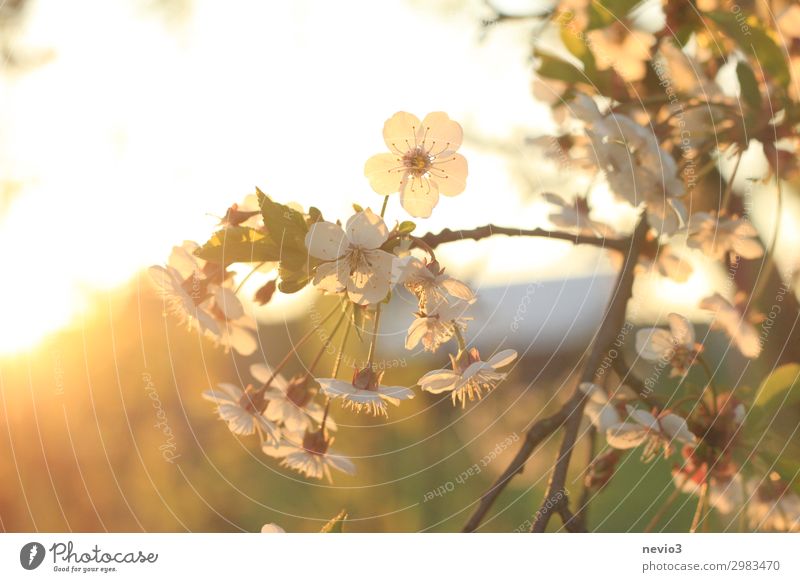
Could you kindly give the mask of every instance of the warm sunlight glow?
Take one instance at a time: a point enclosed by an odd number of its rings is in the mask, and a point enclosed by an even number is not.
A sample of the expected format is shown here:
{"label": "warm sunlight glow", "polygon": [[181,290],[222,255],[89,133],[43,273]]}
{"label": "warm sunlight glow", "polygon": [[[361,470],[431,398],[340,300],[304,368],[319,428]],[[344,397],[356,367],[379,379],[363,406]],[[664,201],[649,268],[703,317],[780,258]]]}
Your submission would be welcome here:
{"label": "warm sunlight glow", "polygon": [[[338,212],[370,188],[357,168],[382,145],[378,121],[400,108],[422,111],[443,109],[466,121],[480,109],[477,128],[485,139],[504,139],[520,119],[541,120],[541,107],[529,99],[525,36],[502,35],[479,46],[475,15],[464,13],[454,20],[399,2],[364,7],[373,17],[429,39],[407,46],[409,62],[424,62],[430,54],[460,54],[445,67],[421,67],[415,74],[415,83],[397,84],[396,67],[388,66],[379,48],[386,40],[381,27],[363,27],[360,20],[339,19],[341,26],[329,27],[335,5],[296,3],[282,5],[246,4],[236,16],[223,3],[197,1],[183,24],[168,24],[134,4],[88,0],[72,3],[42,0],[34,5],[23,39],[26,46],[52,51],[52,60],[20,76],[0,79],[4,133],[0,164],[11,167],[22,185],[19,196],[0,218],[0,236],[5,248],[25,248],[23,253],[4,253],[6,278],[2,287],[0,353],[28,348],[47,332],[63,327],[82,307],[88,292],[121,284],[144,266],[162,262],[176,240],[205,238],[216,220],[197,212],[198,207],[219,214],[258,185],[266,191],[306,204],[316,192],[327,190],[328,207],[313,199],[327,213]],[[441,224],[469,224],[513,215],[522,205],[499,153],[467,150],[472,169],[467,196],[441,202]],[[487,90],[502,96],[503,107],[483,109]],[[490,193],[497,216],[487,216],[484,196]],[[319,93],[319,86],[347,86],[347,91]],[[333,65],[355,59],[361,64],[345,69]],[[436,217],[420,227],[440,228]],[[220,102],[238,104],[220,113]],[[286,318],[298,310],[278,310]],[[419,91],[419,87],[437,87],[433,92]],[[308,128],[322,128],[318,136]]]}

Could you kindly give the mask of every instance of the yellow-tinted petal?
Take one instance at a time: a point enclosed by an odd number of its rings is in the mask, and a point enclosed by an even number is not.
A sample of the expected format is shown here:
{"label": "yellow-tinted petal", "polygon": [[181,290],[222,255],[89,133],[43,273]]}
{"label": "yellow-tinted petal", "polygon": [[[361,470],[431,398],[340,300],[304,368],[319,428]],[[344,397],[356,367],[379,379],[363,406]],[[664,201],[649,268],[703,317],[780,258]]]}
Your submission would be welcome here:
{"label": "yellow-tinted petal", "polygon": [[398,155],[392,154],[378,154],[368,159],[365,165],[364,174],[368,179],[373,190],[377,193],[385,196],[399,191],[402,180],[405,174],[405,169],[402,160]]}
{"label": "yellow-tinted petal", "polygon": [[445,152],[453,152],[459,148],[463,139],[463,131],[460,124],[450,119],[446,113],[442,112],[434,112],[427,115],[423,120],[421,126],[417,131],[417,140],[423,147],[426,151],[430,152],[434,155],[438,155]]}
{"label": "yellow-tinted petal", "polygon": [[425,177],[416,177],[410,176],[404,182],[401,191],[401,205],[412,217],[421,218],[429,218],[439,199],[438,186],[432,181]]}
{"label": "yellow-tinted petal", "polygon": [[439,192],[447,196],[454,196],[463,192],[466,186],[466,179],[468,171],[466,158],[459,154],[452,154],[445,158],[438,158],[433,162],[433,166],[431,170],[432,181],[436,183]]}
{"label": "yellow-tinted petal", "polygon": [[385,122],[383,132],[384,141],[391,152],[396,153],[404,153],[412,149],[416,146],[416,133],[421,124],[419,120],[415,115],[405,112],[398,112]]}

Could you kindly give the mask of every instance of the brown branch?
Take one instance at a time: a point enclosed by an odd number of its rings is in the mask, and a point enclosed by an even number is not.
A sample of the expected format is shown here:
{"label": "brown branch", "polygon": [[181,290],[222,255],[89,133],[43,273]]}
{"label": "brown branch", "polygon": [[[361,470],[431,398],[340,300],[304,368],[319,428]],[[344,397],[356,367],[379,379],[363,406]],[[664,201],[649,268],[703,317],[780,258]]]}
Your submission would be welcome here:
{"label": "brown branch", "polygon": [[[585,531],[588,518],[588,511],[592,493],[593,492],[589,482],[585,479],[581,495],[575,515],[572,518],[564,520],[565,527],[569,529],[572,520],[578,525],[580,529]],[[590,467],[595,460],[595,451],[597,439],[597,429],[593,424],[589,429],[588,456],[586,466]],[[562,512],[562,519],[565,517]]]}
{"label": "brown branch", "polygon": [[441,244],[463,240],[479,240],[496,235],[534,237],[540,237],[567,241],[576,244],[585,244],[622,252],[627,251],[629,244],[629,239],[606,238],[569,233],[561,231],[551,231],[539,228],[533,229],[523,229],[497,226],[490,224],[472,229],[454,231],[447,228],[438,233],[428,233],[418,239],[433,249]]}
{"label": "brown branch", "polygon": [[[630,246],[626,255],[624,265],[620,271],[614,291],[584,368],[580,383],[593,382],[598,374],[600,364],[609,347],[624,324],[628,301],[631,297],[634,278],[634,269],[638,261],[639,253],[649,228],[645,215],[643,213],[630,240]],[[535,516],[531,531],[537,533],[545,531],[552,513],[563,514],[563,507],[568,507],[568,496],[564,494],[568,471],[572,452],[575,446],[586,400],[587,394],[577,388],[567,404],[568,414],[565,424],[565,431],[562,443],[545,497],[545,503],[551,507],[542,506]]]}
{"label": "brown branch", "polygon": [[556,413],[532,425],[526,434],[521,448],[505,470],[488,490],[482,495],[478,506],[467,522],[462,531],[467,532],[474,532],[482,521],[496,499],[514,476],[521,473],[527,460],[542,441],[561,427],[566,419],[568,410],[566,404]]}

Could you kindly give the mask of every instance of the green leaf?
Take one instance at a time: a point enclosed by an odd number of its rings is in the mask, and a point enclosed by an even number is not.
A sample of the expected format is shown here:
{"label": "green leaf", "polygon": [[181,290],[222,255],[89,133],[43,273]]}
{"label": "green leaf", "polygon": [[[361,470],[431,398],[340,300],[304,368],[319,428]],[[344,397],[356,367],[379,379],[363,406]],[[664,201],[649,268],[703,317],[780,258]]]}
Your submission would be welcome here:
{"label": "green leaf", "polygon": [[320,533],[343,533],[343,526],[348,516],[346,509],[342,509],[339,513],[326,524],[320,531]]}
{"label": "green leaf", "polygon": [[756,395],[751,412],[747,417],[744,432],[745,437],[750,444],[755,447],[759,455],[769,460],[779,474],[788,482],[794,480],[793,487],[800,493],[800,481],[794,479],[800,469],[800,384],[800,364],[787,364],[776,369],[762,382]]}
{"label": "green leaf", "polygon": [[311,206],[309,209],[307,223],[309,227],[313,224],[324,220],[323,216],[321,212],[318,208]]}
{"label": "green leaf", "polygon": [[737,65],[736,71],[741,90],[741,95],[745,102],[752,108],[758,110],[761,108],[762,100],[758,82],[750,66],[745,61],[739,61]]}
{"label": "green leaf", "polygon": [[786,397],[792,396],[796,399],[800,394],[797,390],[793,390],[800,379],[800,364],[787,364],[777,368],[763,380],[756,394],[753,406],[763,408],[774,405],[776,399],[782,400]]}
{"label": "green leaf", "polygon": [[364,210],[363,207],[358,204],[354,203],[351,205],[356,213],[361,212]]}
{"label": "green leaf", "polygon": [[270,237],[281,248],[285,246],[297,247],[299,242],[304,245],[304,239],[309,227],[306,222],[304,214],[287,206],[273,201],[257,188],[256,190],[265,226]]}
{"label": "green leaf", "polygon": [[416,224],[412,221],[404,221],[399,224],[397,229],[398,233],[403,234],[409,234],[415,230]]}
{"label": "green leaf", "polygon": [[318,260],[308,255],[307,251],[304,245],[302,249],[284,247],[281,252],[280,263],[278,273],[280,281],[278,287],[281,292],[289,294],[297,292],[306,286],[311,280],[313,276],[313,269],[319,264]]}
{"label": "green leaf", "polygon": [[214,233],[210,239],[194,253],[199,257],[205,260],[222,264],[226,266],[235,263],[269,262],[279,260],[279,250],[272,240],[263,233],[249,227],[238,226],[227,228]]}
{"label": "green leaf", "polygon": [[588,30],[600,28],[604,28],[620,20],[622,21],[641,0],[592,0],[589,9],[589,17]]}
{"label": "green leaf", "polygon": [[711,11],[706,14],[719,28],[724,34],[736,42],[744,53],[752,57],[756,63],[774,78],[780,84],[786,88],[790,78],[788,66],[783,51],[764,28],[756,21],[755,17],[743,19],[744,11],[736,13],[730,12]]}
{"label": "green leaf", "polygon": [[538,50],[534,51],[534,53],[539,62],[536,72],[539,76],[551,79],[559,80],[569,84],[586,83],[591,82],[583,72],[573,65],[561,59]]}

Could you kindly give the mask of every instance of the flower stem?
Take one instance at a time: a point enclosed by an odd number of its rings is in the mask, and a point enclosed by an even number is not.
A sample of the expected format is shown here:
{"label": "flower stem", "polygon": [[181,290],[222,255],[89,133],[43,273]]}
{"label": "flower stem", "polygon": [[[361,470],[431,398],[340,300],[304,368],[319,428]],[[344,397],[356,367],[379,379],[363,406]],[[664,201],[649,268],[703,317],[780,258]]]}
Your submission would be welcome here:
{"label": "flower stem", "polygon": [[680,490],[676,488],[670,495],[662,506],[653,517],[644,529],[644,533],[650,533],[660,522],[666,514],[669,509],[674,505],[680,494]]}
{"label": "flower stem", "polygon": [[272,371],[268,379],[261,388],[262,391],[267,389],[278,374],[297,352],[297,349],[310,339],[312,335],[340,309],[340,305],[338,303],[331,311],[324,316],[322,320],[313,326],[301,338],[294,342],[290,350]]}
{"label": "flower stem", "polygon": [[709,491],[709,483],[706,478],[701,487],[700,496],[690,529],[690,533],[696,533],[697,529],[699,526],[708,501]]}
{"label": "flower stem", "polygon": [[739,151],[734,167],[731,174],[728,179],[721,203],[720,204],[720,213],[726,212],[732,192],[735,179],[741,162],[743,157],[743,152]]}
{"label": "flower stem", "polygon": [[456,338],[458,343],[459,351],[464,351],[466,348],[466,343],[464,338],[458,326],[454,320],[453,323],[454,335]]}
{"label": "flower stem", "polygon": [[385,196],[383,201],[382,206],[380,213],[380,217],[383,218],[385,215],[389,199],[389,195]]}
{"label": "flower stem", "polygon": [[367,360],[370,367],[372,366],[377,343],[380,322],[381,310],[381,304],[379,303],[376,307],[375,318],[370,346]]}
{"label": "flower stem", "polygon": [[759,277],[748,302],[748,306],[753,306],[765,288],[774,265],[774,254],[778,238],[783,207],[783,197],[782,193],[781,180],[776,175],[777,195],[777,203],[775,225],[775,229],[772,234],[772,239],[769,247],[765,252],[763,265],[761,270],[757,276]]}
{"label": "flower stem", "polygon": [[710,387],[713,399],[712,408],[715,416],[718,412],[718,394],[715,382],[714,381],[712,372],[708,364],[702,356],[698,356],[697,358],[705,372],[708,380],[708,386]]}
{"label": "flower stem", "polygon": [[235,289],[234,294],[238,294],[247,280],[259,269],[266,264],[266,261],[263,261],[258,264],[246,275]]}
{"label": "flower stem", "polygon": [[317,365],[328,348],[339,328],[348,314],[349,310],[349,306],[347,306],[337,321],[330,333],[312,362],[307,368],[306,374],[306,378],[309,378]]}
{"label": "flower stem", "polygon": [[[349,335],[350,331],[353,326],[352,322],[347,326],[341,341],[331,374],[331,377],[335,379],[337,377]],[[330,408],[330,397],[326,397],[325,408],[320,430],[324,431]]]}

